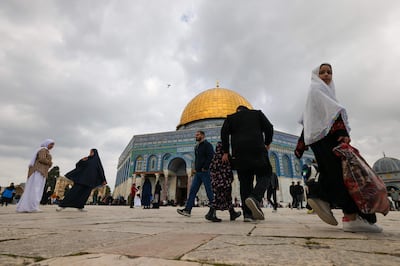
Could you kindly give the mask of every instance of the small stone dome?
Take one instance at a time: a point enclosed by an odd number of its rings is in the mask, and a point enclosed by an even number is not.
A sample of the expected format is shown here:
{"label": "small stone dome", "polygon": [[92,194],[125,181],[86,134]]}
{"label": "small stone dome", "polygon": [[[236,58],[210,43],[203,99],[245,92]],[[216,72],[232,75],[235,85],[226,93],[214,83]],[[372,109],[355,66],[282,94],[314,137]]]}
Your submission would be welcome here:
{"label": "small stone dome", "polygon": [[400,160],[393,158],[387,157],[383,157],[375,162],[373,166],[373,170],[377,173],[379,174],[384,173],[389,173],[400,172]]}

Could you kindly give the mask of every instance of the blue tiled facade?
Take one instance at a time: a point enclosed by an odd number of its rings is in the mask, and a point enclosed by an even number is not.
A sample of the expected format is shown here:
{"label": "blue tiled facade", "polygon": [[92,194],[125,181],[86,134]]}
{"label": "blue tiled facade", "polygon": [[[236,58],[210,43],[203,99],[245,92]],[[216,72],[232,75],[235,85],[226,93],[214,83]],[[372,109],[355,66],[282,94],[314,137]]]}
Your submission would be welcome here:
{"label": "blue tiled facade", "polygon": [[[177,194],[182,181],[183,183],[186,194],[190,185],[190,180],[192,173],[192,168],[194,161],[195,132],[202,129],[206,135],[206,139],[215,146],[220,139],[220,132],[222,121],[219,123],[203,121],[199,124],[190,128],[167,132],[139,135],[133,136],[131,140],[119,158],[117,174],[114,192],[114,197],[121,196],[128,197],[130,187],[133,182],[140,183],[144,176],[149,177],[154,187],[155,180],[160,180],[163,187],[162,200],[170,200],[179,201]],[[279,177],[280,185],[285,187],[280,190],[280,200],[286,202],[290,201],[288,189],[291,182],[301,180],[301,170],[303,165],[314,158],[312,152],[306,151],[300,161],[295,157],[293,153],[297,142],[298,136],[293,135],[278,131],[275,131],[269,154],[270,160],[273,168]],[[238,189],[234,189],[233,194],[238,193]]]}

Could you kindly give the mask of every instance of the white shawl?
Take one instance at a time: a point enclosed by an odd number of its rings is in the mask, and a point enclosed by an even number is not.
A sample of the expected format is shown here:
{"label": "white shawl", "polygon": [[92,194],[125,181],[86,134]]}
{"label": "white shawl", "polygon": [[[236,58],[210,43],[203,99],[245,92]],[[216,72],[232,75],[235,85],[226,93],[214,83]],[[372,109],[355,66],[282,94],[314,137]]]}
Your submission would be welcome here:
{"label": "white shawl", "polygon": [[37,149],[34,155],[29,164],[29,166],[33,166],[36,160],[38,152],[42,149],[45,148],[47,149],[47,146],[52,143],[55,143],[54,140],[50,139],[45,139],[47,140],[44,140],[42,144],[41,143],[40,148]]}
{"label": "white shawl", "polygon": [[337,119],[340,114],[346,127],[348,133],[350,130],[346,109],[338,102],[336,98],[335,87],[333,79],[328,86],[324,81],[319,78],[319,67],[318,67],[312,71],[311,82],[310,88],[307,99],[305,109],[299,123],[303,125],[304,131],[304,141],[307,146],[325,137],[329,132],[336,119]]}

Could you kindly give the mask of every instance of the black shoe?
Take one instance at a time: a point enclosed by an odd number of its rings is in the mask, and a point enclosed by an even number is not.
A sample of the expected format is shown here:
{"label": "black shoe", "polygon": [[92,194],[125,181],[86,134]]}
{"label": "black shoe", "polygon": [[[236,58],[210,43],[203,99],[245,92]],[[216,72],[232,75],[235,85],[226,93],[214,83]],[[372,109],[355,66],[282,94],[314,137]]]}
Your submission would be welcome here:
{"label": "black shoe", "polygon": [[191,215],[190,211],[189,211],[185,209],[177,209],[177,213],[179,213],[179,214],[187,217],[191,217]]}
{"label": "black shoe", "polygon": [[245,200],[245,202],[246,206],[250,209],[252,213],[253,219],[260,220],[265,220],[264,215],[262,211],[259,206],[259,204],[257,200],[251,197],[250,197]]}
{"label": "black shoe", "polygon": [[230,220],[232,221],[237,220],[235,219],[241,216],[241,212],[240,211],[236,212],[233,208],[231,209],[229,209],[230,215]]}
{"label": "black shoe", "polygon": [[209,211],[205,216],[206,219],[213,222],[220,222],[223,221],[216,216],[216,211],[215,209],[211,207]]}

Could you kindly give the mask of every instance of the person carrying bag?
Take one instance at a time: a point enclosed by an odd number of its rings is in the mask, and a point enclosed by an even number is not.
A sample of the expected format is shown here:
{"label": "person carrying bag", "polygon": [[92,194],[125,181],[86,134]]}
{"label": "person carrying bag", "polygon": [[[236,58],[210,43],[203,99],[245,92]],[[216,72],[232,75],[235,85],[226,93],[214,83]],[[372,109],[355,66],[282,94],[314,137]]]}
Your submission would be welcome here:
{"label": "person carrying bag", "polygon": [[366,214],[381,213],[385,215],[390,211],[390,204],[387,197],[387,190],[385,185],[381,178],[377,175],[360,154],[358,150],[349,144],[342,143],[333,149],[333,150],[336,155],[342,159],[343,177],[344,183],[349,193],[361,211]]}

